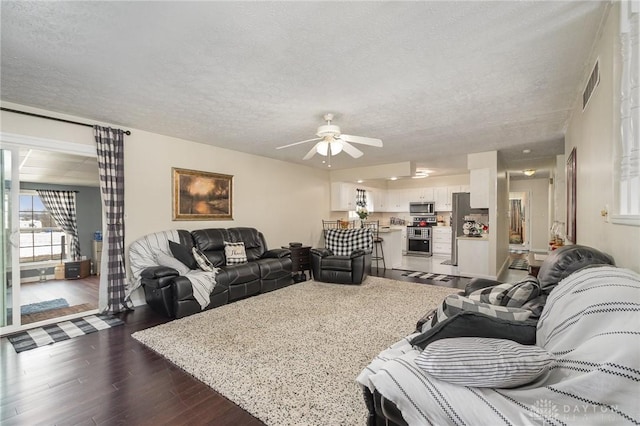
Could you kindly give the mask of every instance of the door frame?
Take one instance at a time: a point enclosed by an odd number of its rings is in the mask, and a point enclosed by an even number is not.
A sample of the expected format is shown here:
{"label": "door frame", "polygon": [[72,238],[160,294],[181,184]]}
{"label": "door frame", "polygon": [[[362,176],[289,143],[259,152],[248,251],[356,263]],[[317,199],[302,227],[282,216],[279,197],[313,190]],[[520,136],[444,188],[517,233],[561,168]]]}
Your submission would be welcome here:
{"label": "door frame", "polygon": [[[531,250],[531,212],[530,214],[531,191],[519,191],[509,190],[509,200],[514,199],[520,199],[523,203],[524,219],[524,223],[525,231],[522,236],[523,240],[522,246],[528,250]],[[519,197],[512,197],[512,194],[523,194]]]}
{"label": "door frame", "polygon": [[[97,157],[97,150],[95,145],[84,144],[72,142],[4,132],[0,132],[0,148],[11,150],[14,152],[22,148],[28,148],[43,151],[56,152],[83,156],[88,157]],[[92,314],[98,313],[98,309],[84,312],[22,325],[16,325],[20,318],[19,312],[20,306],[20,284],[18,278],[18,285],[13,287],[13,322],[11,326],[0,327],[0,336],[20,331],[81,317]],[[19,191],[12,197],[16,197],[15,205],[12,205],[12,215],[16,215],[18,211],[18,203]],[[12,259],[13,267],[18,264],[17,273],[19,278],[19,255],[17,258],[14,253]],[[12,161],[17,165],[15,170],[18,170],[19,162],[19,156],[12,155]],[[19,170],[17,182],[12,181],[12,185],[17,184],[19,189]]]}

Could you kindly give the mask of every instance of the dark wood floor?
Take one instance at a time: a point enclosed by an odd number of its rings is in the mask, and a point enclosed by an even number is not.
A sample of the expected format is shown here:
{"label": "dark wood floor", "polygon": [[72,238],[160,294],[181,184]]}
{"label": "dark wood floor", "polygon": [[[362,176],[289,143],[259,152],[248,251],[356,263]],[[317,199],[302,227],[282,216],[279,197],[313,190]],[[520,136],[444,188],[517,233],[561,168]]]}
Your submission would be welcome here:
{"label": "dark wood floor", "polygon": [[[263,423],[210,388],[130,337],[133,332],[163,323],[168,321],[144,306],[121,316],[126,325],[106,330],[17,354],[6,338],[0,340],[1,369],[0,382],[0,424],[5,425],[31,425],[40,424],[73,425],[109,425],[208,424],[220,426],[257,426]],[[377,275],[400,280],[427,283],[420,280],[402,276],[402,271],[380,270]],[[449,287],[457,287],[463,283],[455,281],[439,283]]]}
{"label": "dark wood floor", "polygon": [[76,425],[115,425],[202,424],[255,426],[264,424],[199,381],[193,378],[163,358],[131,338],[132,332],[160,324],[167,321],[144,306],[121,316],[125,325],[68,340],[17,354],[6,338],[0,339],[1,373],[0,380],[0,424],[5,425],[33,425],[37,424]]}

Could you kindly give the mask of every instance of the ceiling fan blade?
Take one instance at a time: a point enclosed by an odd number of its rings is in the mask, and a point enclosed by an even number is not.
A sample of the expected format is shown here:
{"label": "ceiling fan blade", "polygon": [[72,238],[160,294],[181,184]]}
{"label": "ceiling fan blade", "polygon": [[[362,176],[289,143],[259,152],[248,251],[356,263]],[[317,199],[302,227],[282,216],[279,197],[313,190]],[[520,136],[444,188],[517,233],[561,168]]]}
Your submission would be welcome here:
{"label": "ceiling fan blade", "polygon": [[307,160],[314,156],[317,152],[317,148],[320,142],[319,142],[315,144],[311,149],[303,158],[303,160]]}
{"label": "ceiling fan blade", "polygon": [[350,155],[354,158],[358,158],[362,156],[363,154],[364,153],[344,140],[341,142],[343,146],[343,151]]}
{"label": "ceiling fan blade", "polygon": [[313,141],[319,140],[322,138],[316,138],[318,137],[311,139],[293,143],[286,145],[277,147],[276,149],[281,149],[297,145]]}
{"label": "ceiling fan blade", "polygon": [[383,145],[382,140],[378,139],[351,135],[341,134],[339,139],[349,142],[367,145],[377,147],[382,147]]}

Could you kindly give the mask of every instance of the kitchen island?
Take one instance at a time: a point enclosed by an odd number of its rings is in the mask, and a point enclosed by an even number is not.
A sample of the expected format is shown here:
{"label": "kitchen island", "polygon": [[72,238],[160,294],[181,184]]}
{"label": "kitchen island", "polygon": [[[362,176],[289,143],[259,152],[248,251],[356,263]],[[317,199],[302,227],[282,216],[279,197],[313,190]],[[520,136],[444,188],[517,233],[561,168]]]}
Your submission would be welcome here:
{"label": "kitchen island", "polygon": [[483,234],[479,237],[458,236],[456,240],[458,247],[458,268],[460,276],[473,277],[477,277],[493,279],[489,272],[489,234]]}
{"label": "kitchen island", "polygon": [[[402,229],[398,228],[393,228],[381,227],[379,231],[379,236],[383,239],[382,246],[384,253],[385,264],[387,269],[398,268],[402,267],[402,252],[403,248]],[[376,262],[374,260],[371,267],[376,268]],[[380,261],[378,267],[382,268],[382,262]]]}

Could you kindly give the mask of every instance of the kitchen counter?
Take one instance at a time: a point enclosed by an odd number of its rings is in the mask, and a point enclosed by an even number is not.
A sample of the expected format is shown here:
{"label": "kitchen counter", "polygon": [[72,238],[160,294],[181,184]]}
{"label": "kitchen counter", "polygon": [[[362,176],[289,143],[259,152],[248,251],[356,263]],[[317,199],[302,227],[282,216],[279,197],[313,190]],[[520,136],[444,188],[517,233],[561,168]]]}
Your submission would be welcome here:
{"label": "kitchen counter", "polygon": [[392,228],[384,227],[380,227],[379,232],[380,234],[384,233],[397,232],[401,232],[402,230],[402,228],[396,228],[390,227]]}
{"label": "kitchen counter", "polygon": [[478,241],[488,241],[489,239],[489,234],[483,234],[479,237],[462,236],[458,236],[457,239],[459,240]]}

